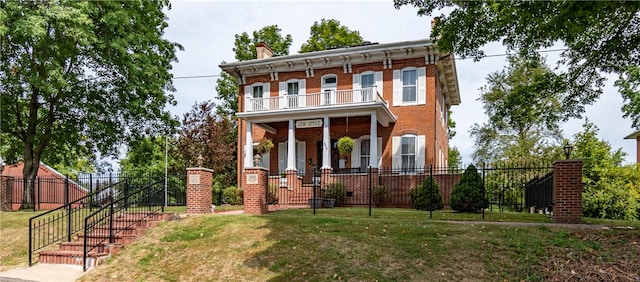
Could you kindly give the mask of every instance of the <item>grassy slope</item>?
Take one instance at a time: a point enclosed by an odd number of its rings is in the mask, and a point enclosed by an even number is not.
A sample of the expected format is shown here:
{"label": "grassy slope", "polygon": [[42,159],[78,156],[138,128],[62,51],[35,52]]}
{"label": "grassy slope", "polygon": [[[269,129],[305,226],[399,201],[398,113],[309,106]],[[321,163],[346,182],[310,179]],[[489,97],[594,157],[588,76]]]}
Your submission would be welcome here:
{"label": "grassy slope", "polygon": [[[310,210],[291,210],[272,213],[266,216],[199,216],[165,223],[125,249],[107,264],[91,271],[83,280],[89,281],[138,280],[155,281],[204,280],[261,281],[315,281],[338,280],[367,281],[447,281],[546,280],[582,280],[597,279],[637,280],[640,267],[640,230],[624,230],[575,231],[543,227],[496,226],[483,224],[455,225],[428,219],[428,213],[395,209],[377,209],[370,218],[366,209],[331,209],[312,215]],[[543,215],[487,214],[487,220],[506,221],[526,217],[525,221],[542,222],[548,221]],[[448,212],[434,213],[434,218],[458,219],[460,215]],[[479,219],[479,215],[463,215],[464,219]]]}
{"label": "grassy slope", "polygon": [[14,267],[27,265],[28,255],[28,228],[29,218],[30,218],[39,214],[42,212],[24,211],[19,211],[15,212],[0,212],[0,272]]}

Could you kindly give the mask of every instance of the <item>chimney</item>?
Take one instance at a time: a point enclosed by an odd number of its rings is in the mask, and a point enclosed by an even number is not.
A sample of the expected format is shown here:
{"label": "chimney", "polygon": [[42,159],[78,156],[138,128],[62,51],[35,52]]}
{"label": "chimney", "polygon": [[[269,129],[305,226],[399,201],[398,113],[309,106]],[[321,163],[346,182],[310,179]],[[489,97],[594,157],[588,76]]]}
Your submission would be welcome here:
{"label": "chimney", "polygon": [[269,46],[266,43],[262,42],[261,42],[256,45],[257,57],[257,59],[271,58],[273,56],[273,52]]}

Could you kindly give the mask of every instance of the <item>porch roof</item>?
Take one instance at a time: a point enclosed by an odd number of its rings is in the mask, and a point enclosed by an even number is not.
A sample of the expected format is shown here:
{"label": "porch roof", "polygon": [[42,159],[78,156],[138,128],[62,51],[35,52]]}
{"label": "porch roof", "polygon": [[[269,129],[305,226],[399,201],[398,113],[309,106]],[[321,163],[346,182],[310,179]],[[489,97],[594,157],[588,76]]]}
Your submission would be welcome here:
{"label": "porch roof", "polygon": [[379,124],[387,128],[389,124],[397,121],[397,117],[393,115],[384,101],[371,101],[373,102],[360,103],[352,105],[332,105],[314,108],[300,108],[284,109],[275,111],[261,112],[242,112],[236,113],[237,117],[257,124],[286,121],[290,119],[298,120],[303,119],[308,119],[321,118],[326,116],[331,118],[335,117],[362,116],[368,116],[375,111]]}

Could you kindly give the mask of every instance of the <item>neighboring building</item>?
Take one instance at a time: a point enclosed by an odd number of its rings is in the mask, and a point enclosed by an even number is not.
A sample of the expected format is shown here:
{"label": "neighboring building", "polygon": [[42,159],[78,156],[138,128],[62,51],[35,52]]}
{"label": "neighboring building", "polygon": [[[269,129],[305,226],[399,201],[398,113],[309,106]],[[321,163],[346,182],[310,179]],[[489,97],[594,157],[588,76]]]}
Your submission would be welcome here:
{"label": "neighboring building", "polygon": [[625,137],[624,139],[635,139],[636,141],[636,162],[639,163],[640,163],[640,130],[639,130]]}
{"label": "neighboring building", "polygon": [[[72,180],[68,180],[65,176],[56,170],[41,162],[39,166],[35,184],[34,201],[37,209],[53,209],[62,206],[67,201],[66,197],[68,194],[68,201],[70,202],[85,196],[88,190]],[[6,165],[2,173],[3,176],[12,176],[10,183],[12,188],[12,210],[18,210],[22,201],[24,189],[23,166],[22,161],[12,165]],[[65,192],[67,185],[69,190]]]}
{"label": "neighboring building", "polygon": [[[361,171],[370,168],[392,168],[407,171],[422,170],[431,166],[446,167],[448,155],[447,114],[450,107],[461,103],[453,54],[440,52],[430,39],[383,44],[370,44],[301,54],[273,57],[270,48],[262,43],[257,46],[258,59],[219,65],[224,70],[239,80],[238,131],[238,183],[242,186],[241,174],[244,168],[253,166],[255,147],[262,138],[271,138],[275,146],[270,152],[262,155],[262,165],[272,173],[295,172],[307,183],[312,182],[309,171],[315,167],[321,168],[323,174],[345,171]],[[336,144],[341,136],[349,136],[356,141],[354,151],[348,156],[340,156]]]}

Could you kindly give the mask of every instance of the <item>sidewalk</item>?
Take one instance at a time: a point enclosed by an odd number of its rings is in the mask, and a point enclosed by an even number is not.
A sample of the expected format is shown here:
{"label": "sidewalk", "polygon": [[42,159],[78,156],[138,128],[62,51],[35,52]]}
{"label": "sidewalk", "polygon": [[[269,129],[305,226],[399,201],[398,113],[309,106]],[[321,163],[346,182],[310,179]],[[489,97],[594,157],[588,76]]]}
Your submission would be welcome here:
{"label": "sidewalk", "polygon": [[71,282],[75,281],[84,275],[87,272],[83,272],[82,265],[51,264],[46,264],[36,264],[31,267],[24,267],[10,270],[0,273],[0,282],[33,282],[31,281],[46,282],[52,281],[59,282]]}

